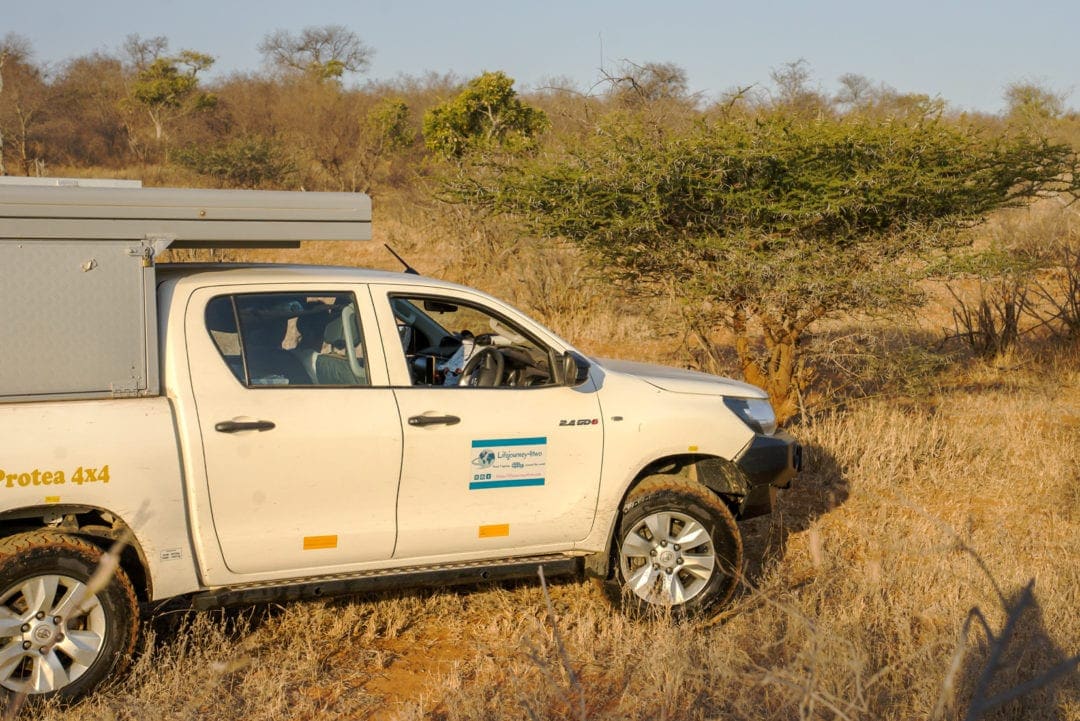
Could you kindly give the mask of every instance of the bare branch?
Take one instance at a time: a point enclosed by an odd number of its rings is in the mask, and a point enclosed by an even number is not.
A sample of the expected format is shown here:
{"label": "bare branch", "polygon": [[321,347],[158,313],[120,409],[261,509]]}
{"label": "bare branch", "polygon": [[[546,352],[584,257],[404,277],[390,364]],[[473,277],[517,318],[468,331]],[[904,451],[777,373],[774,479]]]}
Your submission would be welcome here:
{"label": "bare branch", "polygon": [[364,71],[370,64],[374,51],[363,43],[355,33],[341,25],[307,26],[297,35],[281,29],[267,35],[258,47],[269,65],[285,70],[304,73],[313,73],[323,78],[337,78],[346,73],[358,73]]}

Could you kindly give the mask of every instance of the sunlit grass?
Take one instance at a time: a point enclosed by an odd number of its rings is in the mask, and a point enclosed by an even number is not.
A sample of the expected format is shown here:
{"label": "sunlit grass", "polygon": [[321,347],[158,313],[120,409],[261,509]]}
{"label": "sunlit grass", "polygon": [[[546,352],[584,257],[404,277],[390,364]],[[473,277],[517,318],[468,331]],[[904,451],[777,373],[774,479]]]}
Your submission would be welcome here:
{"label": "sunlit grass", "polygon": [[[908,368],[919,382],[901,383],[903,355],[889,356],[887,383],[856,398],[815,398],[818,410],[792,430],[807,447],[808,466],[772,517],[743,524],[748,557],[741,591],[715,618],[692,623],[628,618],[612,608],[599,588],[590,581],[558,582],[549,591],[566,659],[555,646],[553,622],[538,583],[395,594],[159,619],[146,627],[154,638],[123,682],[68,711],[50,707],[28,712],[43,719],[423,719],[578,718],[583,698],[586,717],[597,719],[963,719],[974,697],[987,698],[1022,685],[1080,651],[1080,382],[1080,348],[1050,343],[1001,363],[972,360]],[[467,283],[515,303],[590,352],[680,364],[692,357],[663,320],[676,311],[664,301],[629,303],[593,280],[574,253],[564,248],[493,242],[494,227],[474,227],[443,209],[398,207],[375,225],[377,243],[306,247],[298,256],[266,251],[256,258],[398,268],[378,242],[388,242],[425,273]],[[984,718],[1080,720],[1080,684],[1076,670],[1010,701]],[[993,674],[983,673],[994,646],[976,621],[964,626],[975,608],[998,636],[1033,578],[1033,601],[1021,607]],[[935,320],[924,317],[890,331],[925,335]],[[874,350],[887,355],[899,347],[890,341]]]}

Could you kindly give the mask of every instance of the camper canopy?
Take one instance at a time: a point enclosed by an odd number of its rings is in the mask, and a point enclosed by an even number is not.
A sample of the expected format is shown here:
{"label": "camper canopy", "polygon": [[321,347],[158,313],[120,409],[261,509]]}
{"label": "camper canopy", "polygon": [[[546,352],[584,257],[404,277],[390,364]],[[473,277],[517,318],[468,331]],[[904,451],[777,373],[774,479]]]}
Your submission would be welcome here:
{"label": "camper canopy", "polygon": [[371,202],[364,194],[143,188],[135,181],[88,181],[61,179],[34,179],[30,185],[0,182],[0,305],[5,317],[0,338],[0,401],[157,395],[160,391],[157,340],[157,313],[154,256],[165,248],[222,247],[298,247],[302,241],[370,240],[371,236]]}
{"label": "camper canopy", "polygon": [[357,193],[179,189],[167,188],[0,185],[0,238],[28,240],[151,240],[158,251],[166,247],[297,247],[302,240],[371,240],[371,204],[368,196]]}

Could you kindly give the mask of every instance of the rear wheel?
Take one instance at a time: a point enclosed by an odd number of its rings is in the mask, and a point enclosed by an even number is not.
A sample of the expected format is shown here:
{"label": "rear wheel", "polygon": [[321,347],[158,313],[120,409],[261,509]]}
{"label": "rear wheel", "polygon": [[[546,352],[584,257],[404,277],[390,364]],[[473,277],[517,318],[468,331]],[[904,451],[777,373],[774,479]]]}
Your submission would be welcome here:
{"label": "rear wheel", "polygon": [[716,495],[696,482],[677,476],[653,476],[642,481],[631,493],[625,506],[617,537],[617,576],[623,603],[632,609],[669,608],[677,615],[690,615],[701,612],[728,599],[735,588],[741,563],[742,545],[737,525],[729,509]]}
{"label": "rear wheel", "polygon": [[0,541],[0,685],[10,693],[75,700],[127,667],[133,652],[138,631],[138,606],[132,585],[123,570],[117,569],[99,584],[89,582],[103,555],[101,549],[76,537],[55,533],[24,533]]}

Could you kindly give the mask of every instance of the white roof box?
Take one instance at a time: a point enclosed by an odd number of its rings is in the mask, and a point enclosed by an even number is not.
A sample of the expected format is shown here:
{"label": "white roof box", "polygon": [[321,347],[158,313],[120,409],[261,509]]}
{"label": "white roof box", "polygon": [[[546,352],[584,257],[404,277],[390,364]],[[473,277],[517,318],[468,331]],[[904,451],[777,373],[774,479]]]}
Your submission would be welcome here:
{"label": "white roof box", "polygon": [[168,247],[296,247],[303,240],[371,240],[371,201],[365,194],[349,193],[119,187],[14,185],[0,184],[0,238],[27,240],[150,240],[158,251]]}

